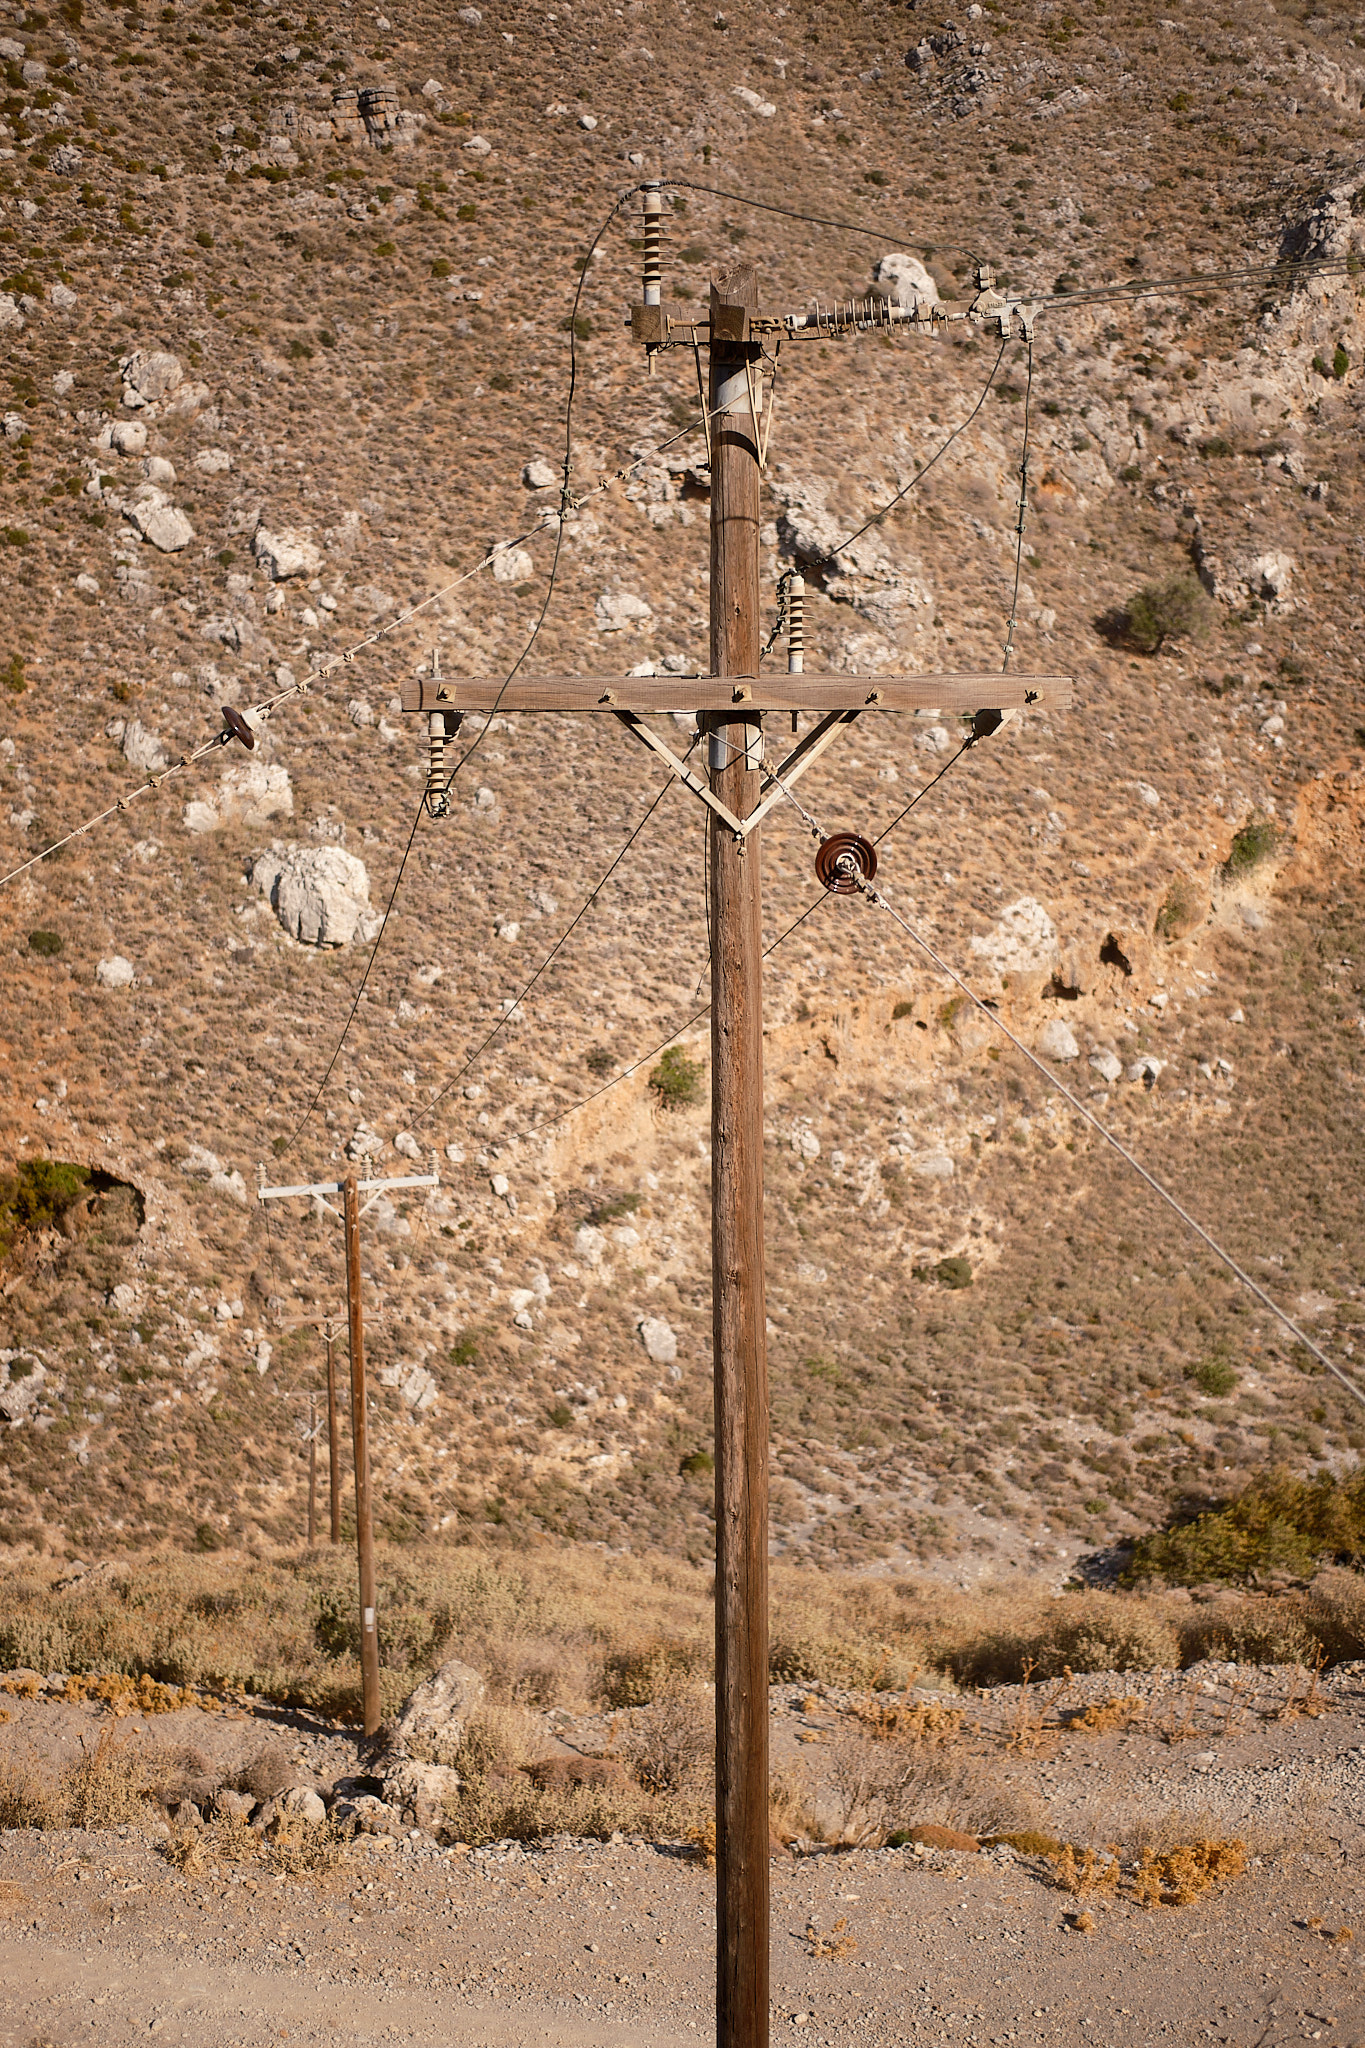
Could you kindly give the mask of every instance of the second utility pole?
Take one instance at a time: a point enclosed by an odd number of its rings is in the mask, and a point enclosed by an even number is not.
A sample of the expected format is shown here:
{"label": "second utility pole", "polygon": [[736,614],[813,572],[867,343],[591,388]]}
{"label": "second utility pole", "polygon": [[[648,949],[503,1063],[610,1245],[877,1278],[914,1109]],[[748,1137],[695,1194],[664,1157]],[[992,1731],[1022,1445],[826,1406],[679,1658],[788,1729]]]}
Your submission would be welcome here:
{"label": "second utility pole", "polygon": [[[717,2040],[725,2048],[767,2048],[769,2026],[769,1764],[767,1620],[768,1422],[763,1207],[762,929],[759,827],[741,840],[712,818],[709,825],[712,928],[712,1211],[716,1554]],[[759,461],[752,389],[761,348],[749,339],[748,314],[758,309],[754,268],[742,265],[711,286],[710,351],[711,465],[710,630],[712,675],[756,678],[759,670]],[[758,799],[762,753],[761,713],[706,714],[711,789],[738,819],[748,818]]]}
{"label": "second utility pole", "polygon": [[364,1733],[369,1737],[377,1732],[380,1720],[379,1666],[376,1615],[376,1587],[368,1435],[368,1418],[364,1346],[359,1219],[360,1213],[357,1177],[352,1173],[342,1182],[352,1394],[353,1454],[356,1502],[356,1523],[361,1619],[361,1656]]}

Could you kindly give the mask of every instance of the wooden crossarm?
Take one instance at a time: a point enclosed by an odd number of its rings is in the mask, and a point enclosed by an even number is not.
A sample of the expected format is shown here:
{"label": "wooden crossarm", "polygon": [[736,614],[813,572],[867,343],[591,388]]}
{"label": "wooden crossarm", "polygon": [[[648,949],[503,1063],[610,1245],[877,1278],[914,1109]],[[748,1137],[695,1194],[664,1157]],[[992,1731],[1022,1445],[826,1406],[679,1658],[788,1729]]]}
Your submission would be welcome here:
{"label": "wooden crossarm", "polygon": [[679,711],[803,711],[819,713],[849,709],[970,713],[984,709],[1062,708],[1072,700],[1072,680],[1062,676],[966,672],[940,675],[876,676],[773,673],[755,679],[703,676],[518,677],[506,685],[492,677],[416,676],[402,682],[403,711],[461,710],[489,712],[591,711],[648,713]]}

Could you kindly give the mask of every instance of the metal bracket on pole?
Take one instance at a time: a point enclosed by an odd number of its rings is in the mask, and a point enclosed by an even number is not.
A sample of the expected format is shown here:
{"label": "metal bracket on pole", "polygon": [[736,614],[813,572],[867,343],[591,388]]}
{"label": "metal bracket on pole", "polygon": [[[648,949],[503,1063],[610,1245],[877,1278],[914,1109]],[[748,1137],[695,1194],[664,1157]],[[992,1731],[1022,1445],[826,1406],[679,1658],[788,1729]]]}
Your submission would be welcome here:
{"label": "metal bracket on pole", "polygon": [[779,768],[765,773],[762,788],[765,793],[754,810],[745,821],[743,829],[746,834],[753,829],[785,793],[785,787],[796,781],[833,741],[842,727],[852,724],[861,714],[857,708],[829,713],[792,751]]}
{"label": "metal bracket on pole", "polygon": [[[301,1196],[321,1197],[342,1192],[342,1183],[335,1182],[272,1187],[261,1186],[258,1190],[258,1199],[263,1200]],[[414,1187],[433,1187],[439,1184],[439,1174],[433,1173],[425,1176],[401,1176],[384,1179],[357,1180],[358,1191],[398,1189]]]}

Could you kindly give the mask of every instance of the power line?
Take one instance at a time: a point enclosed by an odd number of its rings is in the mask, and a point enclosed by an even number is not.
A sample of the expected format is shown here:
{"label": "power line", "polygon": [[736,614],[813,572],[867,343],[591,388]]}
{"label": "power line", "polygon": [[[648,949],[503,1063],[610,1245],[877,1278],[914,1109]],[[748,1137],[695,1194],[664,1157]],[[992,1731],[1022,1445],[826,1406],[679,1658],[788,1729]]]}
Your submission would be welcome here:
{"label": "power line", "polygon": [[675,777],[669,775],[606,869],[584,898],[568,924],[496,1024],[468,1057],[462,1067],[430,1099],[409,1127],[414,1129],[427,1119],[434,1109],[465,1077],[493,1041],[505,1028],[515,1013],[547,971],[577,927],[595,903],[599,894],[647,826],[664,797],[675,785]]}
{"label": "power line", "polygon": [[1025,526],[1028,506],[1027,496],[1031,395],[1033,376],[1033,348],[1031,334],[1027,339],[1027,374],[1024,398],[1023,433],[1019,473],[1020,481],[1017,522],[1013,588],[1002,663],[1002,673],[1008,671],[1013,650],[1013,639],[1016,622],[1021,575]]}
{"label": "power line", "polygon": [[828,227],[876,241],[884,241],[894,236],[912,241],[913,245],[927,251],[945,248],[976,262],[977,252],[962,245],[940,240],[937,236],[906,235],[902,223],[893,227],[873,226],[814,214],[687,180],[667,178],[660,181],[665,188],[699,192],[743,206],[807,224]]}
{"label": "power line", "polygon": [[[859,892],[873,904],[886,911],[941,973],[953,982],[991,1024],[1005,1036],[1053,1089],[1079,1114],[1230,1271],[1348,1391],[1365,1406],[1365,1391],[1338,1366],[1237,1262],[1095,1114],[1088,1109],[949,964],[853,863],[849,871]],[[815,835],[822,840],[828,836],[821,825],[784,784],[778,785]]]}

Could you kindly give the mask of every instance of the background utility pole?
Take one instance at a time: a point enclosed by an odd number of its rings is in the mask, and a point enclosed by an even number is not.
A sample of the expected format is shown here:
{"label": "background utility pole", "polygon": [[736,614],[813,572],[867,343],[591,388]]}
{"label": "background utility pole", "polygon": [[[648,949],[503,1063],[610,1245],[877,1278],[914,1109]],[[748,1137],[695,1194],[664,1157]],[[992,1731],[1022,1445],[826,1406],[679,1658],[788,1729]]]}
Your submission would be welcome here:
{"label": "background utility pole", "polygon": [[361,1616],[361,1655],[364,1731],[367,1736],[377,1733],[380,1721],[379,1670],[376,1616],[376,1595],[361,1280],[358,1183],[355,1174],[347,1176],[342,1186],[346,1251],[347,1293],[351,1378],[353,1453],[356,1507],[356,1526]]}
{"label": "background utility pole", "polygon": [[[712,929],[712,1206],[716,1542],[717,2036],[726,2048],[763,2048],[769,2037],[769,1776],[767,1623],[768,1413],[763,1208],[762,930],[759,828],[742,839],[718,827],[712,816],[710,838]],[[749,339],[748,315],[757,310],[756,272],[742,265],[711,286],[710,406],[711,410],[710,647],[713,676],[757,678],[759,666],[759,460],[751,388],[761,349]],[[719,712],[707,718],[710,788],[739,820],[747,819],[758,801],[763,730],[757,710],[742,718]]]}
{"label": "background utility pole", "polygon": [[340,1445],[334,1346],[337,1333],[329,1322],[321,1328],[326,1350],[329,1480],[330,1543],[336,1546],[340,1541]]}
{"label": "background utility pole", "polygon": [[[356,1530],[361,1620],[361,1660],[364,1733],[372,1736],[379,1728],[380,1710],[376,1585],[370,1477],[359,1226],[363,1209],[358,1198],[363,1190],[375,1201],[384,1190],[437,1187],[440,1178],[435,1171],[428,1175],[411,1175],[359,1182],[353,1173],[340,1182],[257,1188],[260,1201],[307,1196],[334,1215],[338,1213],[325,1198],[340,1193],[343,1201],[351,1372],[352,1427],[356,1501]],[[328,1371],[331,1478],[332,1541],[339,1538],[339,1468],[335,1378],[332,1348],[335,1332],[326,1324]],[[310,1544],[313,1538],[313,1467],[310,1463]]]}
{"label": "background utility pole", "polygon": [[317,1433],[316,1398],[310,1392],[308,1429],[309,1463],[307,1542],[310,1549],[314,1547],[316,1536]]}

